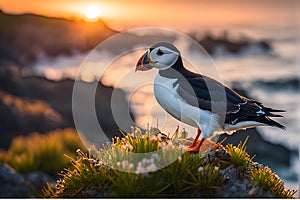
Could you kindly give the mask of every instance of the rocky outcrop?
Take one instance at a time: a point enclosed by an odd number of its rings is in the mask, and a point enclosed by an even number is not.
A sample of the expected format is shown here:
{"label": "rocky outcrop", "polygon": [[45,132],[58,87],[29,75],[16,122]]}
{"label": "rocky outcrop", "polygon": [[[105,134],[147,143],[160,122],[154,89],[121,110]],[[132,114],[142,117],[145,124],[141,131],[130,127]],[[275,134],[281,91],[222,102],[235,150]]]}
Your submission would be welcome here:
{"label": "rocky outcrop", "polygon": [[259,49],[265,52],[272,50],[272,47],[269,41],[265,40],[262,40],[254,41],[248,38],[242,37],[238,39],[233,39],[228,36],[228,32],[224,31],[222,36],[214,36],[213,34],[209,33],[201,37],[200,37],[195,33],[190,34],[190,36],[194,39],[210,54],[214,55],[215,51],[216,52],[217,48],[221,48],[228,52],[232,54],[237,54],[241,53],[247,49],[254,47]]}
{"label": "rocky outcrop", "polygon": [[49,175],[45,173],[39,171],[35,171],[28,174],[24,175],[25,180],[27,180],[30,184],[31,192],[36,195],[40,195],[42,190],[46,185],[47,183],[51,184],[55,184],[55,180]]}
{"label": "rocky outcrop", "polygon": [[93,48],[106,38],[118,32],[109,28],[104,22],[100,20],[94,23],[90,23],[83,21],[76,21],[59,18],[53,18],[31,14],[14,15],[3,13],[0,9],[0,27],[1,25],[0,34],[0,65],[9,62],[22,66],[27,65],[37,60],[39,56],[43,56],[53,57],[61,55],[71,55],[75,52],[86,52]]}
{"label": "rocky outcrop", "polygon": [[226,180],[222,185],[223,186],[215,190],[215,197],[230,198],[246,198],[244,197],[251,198],[256,198],[260,197],[269,198],[275,198],[274,193],[273,195],[270,191],[262,190],[257,186],[254,186],[252,181],[247,178],[247,176],[240,176],[236,173],[236,169],[234,166],[230,166],[222,170],[220,170],[221,176],[222,176],[227,179]]}
{"label": "rocky outcrop", "polygon": [[6,198],[11,197],[15,197],[13,198],[20,197],[29,197],[31,192],[30,193],[29,184],[25,181],[24,177],[19,174],[12,168],[9,165],[5,164],[0,164],[0,186],[1,184],[0,191],[0,196],[1,198],[6,197]]}
{"label": "rocky outcrop", "polygon": [[7,164],[4,164],[0,163],[0,198],[18,198],[37,197],[41,195],[42,188],[45,187],[47,183],[54,184],[55,180],[50,176],[44,173],[40,172],[32,172],[26,175],[24,175],[20,174]]}

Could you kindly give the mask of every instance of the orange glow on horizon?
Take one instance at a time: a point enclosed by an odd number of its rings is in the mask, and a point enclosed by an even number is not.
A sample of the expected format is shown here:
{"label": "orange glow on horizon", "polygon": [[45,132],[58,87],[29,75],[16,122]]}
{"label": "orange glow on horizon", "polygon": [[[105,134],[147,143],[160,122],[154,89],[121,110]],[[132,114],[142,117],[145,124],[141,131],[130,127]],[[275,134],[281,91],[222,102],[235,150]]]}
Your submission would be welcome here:
{"label": "orange glow on horizon", "polygon": [[96,18],[100,17],[111,26],[120,29],[124,29],[145,26],[159,26],[167,28],[184,29],[198,29],[204,26],[225,26],[231,24],[245,24],[249,23],[256,24],[263,24],[266,22],[272,24],[282,21],[295,21],[298,6],[295,0],[279,1],[281,0],[268,0],[260,1],[246,0],[242,1],[234,0],[229,0],[225,2],[221,0],[209,1],[211,0],[193,1],[167,0],[165,1],[152,0],[151,3],[149,1],[123,0],[117,0],[113,1],[105,0],[71,0],[54,0],[50,1],[46,0],[26,0],[26,4],[21,0],[0,0],[0,7],[4,12],[21,13],[34,13],[54,17],[60,17],[76,19],[83,19],[87,21],[94,17],[88,17],[85,11],[90,7],[98,8],[100,12]]}

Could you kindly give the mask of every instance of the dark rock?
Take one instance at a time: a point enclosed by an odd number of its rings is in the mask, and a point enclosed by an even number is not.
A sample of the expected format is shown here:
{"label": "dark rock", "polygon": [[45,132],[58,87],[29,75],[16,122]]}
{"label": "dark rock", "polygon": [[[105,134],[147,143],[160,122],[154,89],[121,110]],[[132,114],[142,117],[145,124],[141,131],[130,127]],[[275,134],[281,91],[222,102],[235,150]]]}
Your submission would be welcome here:
{"label": "dark rock", "polygon": [[262,87],[263,88],[268,90],[269,89],[277,90],[278,89],[283,90],[287,91],[285,90],[291,89],[289,90],[294,90],[298,92],[299,90],[300,82],[299,77],[288,77],[290,78],[286,78],[271,80],[258,80],[254,82],[254,86]]}
{"label": "dark rock", "polygon": [[201,37],[200,37],[195,33],[190,34],[190,36],[194,39],[210,54],[214,54],[216,50],[216,48],[221,47],[227,51],[228,52],[234,54],[238,54],[242,52],[244,50],[253,46],[257,46],[258,47],[264,51],[268,51],[272,50],[272,46],[271,45],[268,41],[264,40],[258,41],[252,41],[248,38],[242,37],[239,39],[235,39],[235,40],[228,37],[228,34],[225,30],[221,36],[213,36],[213,34],[209,33]]}
{"label": "dark rock", "polygon": [[248,187],[248,188],[252,186],[252,182],[249,180],[245,178],[243,178],[237,177],[236,168],[235,170],[234,166],[231,166],[219,171],[223,177],[226,178],[224,182],[221,187],[215,190],[215,196],[218,197],[228,198],[231,197],[248,197],[248,193],[246,188]]}
{"label": "dark rock", "polygon": [[33,192],[37,194],[40,194],[42,190],[43,186],[44,187],[49,183],[53,185],[57,182],[49,175],[42,172],[32,172],[26,175],[25,176],[26,180],[28,180],[31,184],[33,187]]}
{"label": "dark rock", "polygon": [[9,165],[5,164],[0,164],[0,186],[1,184],[0,191],[0,197],[5,198],[12,198],[10,197],[16,198],[25,197],[29,197],[31,196],[31,192],[29,188],[30,186],[28,182],[24,179],[24,177],[19,174],[12,168]]}
{"label": "dark rock", "polygon": [[40,197],[42,193],[42,188],[46,186],[48,182],[49,183],[53,185],[56,183],[53,177],[49,176],[49,175],[42,172],[33,172],[24,175],[20,174],[7,164],[4,164],[0,163],[0,197],[9,198],[21,198],[36,197]]}
{"label": "dark rock", "polygon": [[[30,76],[32,77],[23,77],[0,69],[0,133],[0,148],[7,149],[15,136],[22,135],[28,135],[32,132],[37,132],[44,133],[54,129],[70,127],[75,127],[72,112],[72,93],[74,84],[74,80],[68,79],[57,81],[52,81],[42,77]],[[121,136],[119,128],[114,119],[111,109],[111,97],[113,92],[117,96],[115,104],[117,104],[117,111],[128,126],[133,125],[131,118],[133,118],[133,114],[131,113],[123,91],[118,89],[114,91],[114,88],[105,86],[99,82],[98,85],[95,96],[95,107],[99,122],[102,128],[107,135],[108,139],[114,136]],[[35,106],[43,105],[46,109],[39,113],[26,112],[27,105]],[[89,94],[85,91],[91,90],[92,84],[82,82],[81,87],[82,98],[86,98]],[[2,98],[7,95],[8,102]],[[22,109],[20,112],[20,105],[18,108],[17,105],[22,104]],[[49,115],[48,109],[50,109],[53,115]],[[126,116],[121,115],[122,113],[126,113]],[[16,105],[10,103],[15,101]]]}
{"label": "dark rock", "polygon": [[32,63],[37,60],[38,56],[42,54],[50,57],[54,57],[60,55],[71,55],[75,52],[87,52],[93,48],[108,37],[117,33],[117,32],[109,28],[103,21],[99,20],[94,23],[90,23],[83,21],[76,21],[60,18],[53,18],[31,14],[23,14],[19,15],[7,14],[3,12],[0,12],[0,27],[1,25],[0,34],[0,64],[8,62],[23,66]]}
{"label": "dark rock", "polygon": [[257,45],[261,47],[263,49],[267,50],[271,50],[272,48],[272,46],[270,45],[271,44],[266,41],[260,41],[256,43],[258,44]]}
{"label": "dark rock", "polygon": [[220,169],[220,176],[223,177],[224,181],[221,185],[221,187],[216,189],[214,195],[214,197],[230,198],[275,198],[275,196],[271,191],[267,190],[263,190],[253,184],[250,173],[254,168],[263,168],[263,165],[257,163],[253,163],[254,165],[247,168],[244,173],[241,174],[237,172],[237,168],[233,166],[232,165],[224,169]]}

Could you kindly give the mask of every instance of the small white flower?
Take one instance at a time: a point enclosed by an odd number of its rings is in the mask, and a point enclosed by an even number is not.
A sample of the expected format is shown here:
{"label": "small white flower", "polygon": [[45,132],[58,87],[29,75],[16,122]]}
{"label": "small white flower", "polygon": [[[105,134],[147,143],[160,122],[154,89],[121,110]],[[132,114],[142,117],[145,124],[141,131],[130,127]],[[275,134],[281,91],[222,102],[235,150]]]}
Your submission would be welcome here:
{"label": "small white flower", "polygon": [[134,164],[132,163],[130,163],[128,167],[130,169],[128,170],[133,170],[134,168]]}
{"label": "small white flower", "polygon": [[205,170],[204,169],[203,167],[199,167],[198,170],[199,173],[201,173]]}
{"label": "small white flower", "polygon": [[153,157],[148,160],[150,164],[151,163],[155,163],[155,161]]}
{"label": "small white flower", "polygon": [[157,171],[155,170],[157,170],[157,166],[153,163],[146,168],[147,172]]}
{"label": "small white flower", "polygon": [[146,169],[143,167],[137,167],[136,173],[146,173]]}
{"label": "small white flower", "polygon": [[157,160],[161,159],[160,158],[160,156],[156,153],[155,153],[151,155],[151,157]]}
{"label": "small white flower", "polygon": [[141,173],[142,169],[142,167],[141,166],[137,166],[136,171],[136,173]]}
{"label": "small white flower", "polygon": [[135,126],[135,131],[134,132],[135,136],[142,135],[142,132],[140,128],[136,127]]}
{"label": "small white flower", "polygon": [[122,163],[122,168],[125,169],[126,169],[129,163],[127,160],[123,160]]}
{"label": "small white flower", "polygon": [[147,164],[148,160],[145,158],[142,159],[142,164],[145,165]]}
{"label": "small white flower", "polygon": [[137,167],[142,167],[143,165],[141,161],[139,161]]}

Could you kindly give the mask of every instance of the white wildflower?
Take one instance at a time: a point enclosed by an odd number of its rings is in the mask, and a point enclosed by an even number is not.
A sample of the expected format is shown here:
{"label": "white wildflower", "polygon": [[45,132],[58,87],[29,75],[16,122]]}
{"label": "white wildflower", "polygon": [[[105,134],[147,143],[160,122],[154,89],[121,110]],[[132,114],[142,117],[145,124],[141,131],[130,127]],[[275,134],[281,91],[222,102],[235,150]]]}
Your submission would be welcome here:
{"label": "white wildflower", "polygon": [[125,169],[126,169],[129,163],[127,160],[123,160],[122,163],[122,168]]}
{"label": "white wildflower", "polygon": [[142,167],[143,165],[141,161],[139,161],[137,167]]}
{"label": "white wildflower", "polygon": [[142,132],[140,128],[136,127],[135,126],[135,131],[134,132],[135,136],[143,135],[142,134]]}
{"label": "white wildflower", "polygon": [[146,168],[147,172],[152,172],[157,170],[157,166],[153,163]]}
{"label": "white wildflower", "polygon": [[148,163],[148,160],[145,158],[142,159],[142,164],[145,165]]}
{"label": "white wildflower", "polygon": [[151,157],[157,160],[161,159],[160,158],[160,156],[156,153],[155,153],[151,155]]}
{"label": "white wildflower", "polygon": [[132,163],[130,163],[128,167],[130,169],[128,170],[133,170],[134,168],[134,164]]}
{"label": "white wildflower", "polygon": [[203,167],[199,167],[198,170],[199,173],[201,173],[205,170],[204,169]]}
{"label": "white wildflower", "polygon": [[143,167],[138,166],[136,170],[136,173],[146,173],[146,169]]}
{"label": "white wildflower", "polygon": [[148,158],[149,163],[155,163],[155,161],[153,157],[149,159]]}

